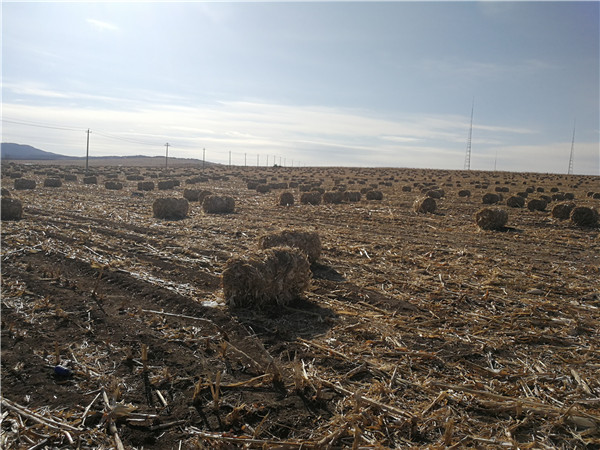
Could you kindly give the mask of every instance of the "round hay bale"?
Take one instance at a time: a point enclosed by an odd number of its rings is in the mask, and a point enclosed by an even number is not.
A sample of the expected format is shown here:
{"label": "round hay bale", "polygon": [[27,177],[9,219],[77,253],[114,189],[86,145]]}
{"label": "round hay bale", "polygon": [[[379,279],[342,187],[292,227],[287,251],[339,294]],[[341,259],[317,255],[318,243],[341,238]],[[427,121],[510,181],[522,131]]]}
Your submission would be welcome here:
{"label": "round hay bale", "polygon": [[570,219],[572,223],[578,226],[590,227],[594,227],[598,226],[598,220],[599,216],[597,211],[593,208],[582,206],[572,208],[570,215]]}
{"label": "round hay bale", "polygon": [[189,201],[192,202],[203,202],[206,197],[212,194],[211,192],[207,190],[189,189],[184,189],[183,196],[185,198]]}
{"label": "round hay bale", "polygon": [[499,230],[505,227],[508,219],[508,213],[504,209],[498,208],[484,208],[476,213],[475,218],[476,223],[478,227],[484,230]]}
{"label": "round hay bale", "polygon": [[402,187],[402,192],[410,192],[412,191],[412,187],[407,185],[406,185]]}
{"label": "round hay bale", "polygon": [[83,178],[83,184],[90,185],[96,185],[98,181],[96,176],[87,176]]}
{"label": "round hay bale", "polygon": [[600,199],[600,193],[593,193],[592,198],[595,199]]}
{"label": "round hay bale", "polygon": [[546,200],[542,199],[531,199],[527,204],[527,208],[531,211],[543,211],[547,208],[547,204]]}
{"label": "round hay bale", "polygon": [[153,209],[154,217],[160,219],[179,220],[185,218],[188,212],[189,206],[188,200],[184,198],[174,198],[170,197],[168,198],[157,198],[153,204]]}
{"label": "round hay bale", "polygon": [[22,213],[23,209],[21,201],[17,199],[5,196],[2,196],[1,201],[0,199],[1,220],[20,220],[22,217]]}
{"label": "round hay bale", "polygon": [[341,204],[343,200],[343,193],[339,191],[326,191],[322,196],[323,203],[328,204]]}
{"label": "round hay bale", "polygon": [[285,230],[278,233],[264,235],[259,238],[258,245],[260,249],[285,246],[299,249],[307,255],[308,259],[311,264],[317,261],[321,254],[321,241],[318,233],[314,232],[298,230]]}
{"label": "round hay bale", "polygon": [[360,192],[358,191],[345,191],[343,194],[343,200],[349,202],[358,202],[360,201],[362,197]]}
{"label": "round hay bale", "polygon": [[306,192],[302,193],[300,200],[302,204],[318,205],[320,204],[322,199],[322,195],[320,192],[316,191],[311,191],[313,192]]}
{"label": "round hay bale", "polygon": [[222,283],[224,298],[230,307],[247,307],[261,309],[274,306],[288,304],[296,298],[300,297],[309,286],[311,277],[310,266],[305,254],[298,249],[287,247],[275,247],[239,257],[230,258],[226,263],[222,276]]}
{"label": "round hay bale", "polygon": [[293,193],[289,192],[282,192],[279,197],[278,204],[281,206],[291,206],[293,205],[295,201]]}
{"label": "round hay bale", "polygon": [[507,206],[514,208],[521,208],[525,206],[525,200],[523,197],[516,195],[518,196],[512,196],[508,198],[506,202]]}
{"label": "round hay bale", "polygon": [[14,180],[14,189],[19,190],[24,190],[35,189],[36,185],[36,181],[22,178],[19,178]]}
{"label": "round hay bale", "polygon": [[552,201],[564,201],[565,199],[565,194],[563,193],[554,193],[551,197]]}
{"label": "round hay bale", "polygon": [[572,202],[567,202],[556,204],[553,208],[551,212],[551,216],[561,220],[565,220],[570,218],[570,214],[573,208],[575,208],[576,204]]}
{"label": "round hay bale", "polygon": [[461,190],[458,192],[458,196],[461,197],[470,197],[471,195],[471,191],[469,190]]}
{"label": "round hay bale", "polygon": [[137,185],[137,189],[140,191],[150,191],[154,190],[155,186],[154,182],[152,181],[139,181]]}
{"label": "round hay bale", "polygon": [[173,189],[176,185],[174,180],[161,180],[163,181],[158,181],[158,190],[168,190]]}
{"label": "round hay bale", "polygon": [[205,213],[216,214],[220,214],[233,213],[235,209],[235,201],[232,197],[224,196],[209,195],[204,198],[202,205],[203,210]]}
{"label": "round hay bale", "polygon": [[110,190],[121,190],[123,189],[123,185],[121,182],[115,181],[106,181],[105,184],[105,189]]}
{"label": "round hay bale", "polygon": [[502,197],[499,194],[495,193],[485,193],[482,199],[482,203],[485,204],[495,204],[500,202]]}
{"label": "round hay bale", "polygon": [[564,193],[564,196],[565,200],[574,200],[575,198],[575,197],[574,193],[566,192],[568,193]]}
{"label": "round hay bale", "polygon": [[426,196],[436,199],[440,199],[440,198],[444,197],[445,193],[442,189],[435,189],[427,191]]}
{"label": "round hay bale", "polygon": [[5,188],[1,188],[1,196],[4,197],[11,197],[11,194],[9,190]]}
{"label": "round hay bale", "polygon": [[420,197],[415,200],[413,204],[414,211],[418,213],[435,213],[437,206],[435,199],[428,197]]}
{"label": "round hay bale", "polygon": [[383,200],[383,194],[381,191],[377,190],[370,190],[366,192],[366,199],[369,200],[375,200],[380,201],[378,200]]}
{"label": "round hay bale", "polygon": [[271,188],[269,184],[258,184],[256,187],[256,191],[259,193],[269,193],[271,190]]}

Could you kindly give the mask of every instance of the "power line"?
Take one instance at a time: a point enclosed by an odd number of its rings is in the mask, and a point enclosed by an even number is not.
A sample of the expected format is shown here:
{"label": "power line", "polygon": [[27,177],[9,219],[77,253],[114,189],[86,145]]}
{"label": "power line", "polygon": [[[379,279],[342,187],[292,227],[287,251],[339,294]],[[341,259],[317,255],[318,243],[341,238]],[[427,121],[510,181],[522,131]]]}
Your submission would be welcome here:
{"label": "power line", "polygon": [[76,128],[60,127],[51,125],[32,122],[28,122],[12,120],[8,119],[2,118],[2,122],[22,125],[43,128],[56,129],[70,131],[85,131],[85,128]]}

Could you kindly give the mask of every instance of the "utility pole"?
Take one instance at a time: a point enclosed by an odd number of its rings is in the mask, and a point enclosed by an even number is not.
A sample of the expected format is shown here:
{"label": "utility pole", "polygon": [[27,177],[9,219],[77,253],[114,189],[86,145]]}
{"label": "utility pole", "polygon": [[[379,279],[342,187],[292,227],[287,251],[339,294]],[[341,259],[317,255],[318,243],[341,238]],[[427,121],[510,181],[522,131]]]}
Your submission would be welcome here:
{"label": "utility pole", "polygon": [[229,168],[231,168],[231,151],[229,151]]}
{"label": "utility pole", "polygon": [[165,165],[165,169],[169,168],[168,167],[168,151],[170,144],[168,143],[165,144],[166,150]]}
{"label": "utility pole", "polygon": [[266,160],[266,165],[268,168],[269,162],[268,164],[269,156],[267,153]]}
{"label": "utility pole", "polygon": [[472,133],[473,120],[474,102],[474,96],[473,98],[471,116],[470,126],[468,138],[467,143],[467,147],[465,159],[464,168],[466,170],[470,170],[471,149]]}
{"label": "utility pole", "polygon": [[244,153],[244,167],[248,166],[247,165],[247,153]]}
{"label": "utility pole", "polygon": [[89,128],[87,131],[87,135],[86,154],[86,163],[85,168],[86,174],[88,173],[88,169],[89,149],[89,137],[91,132]]}
{"label": "utility pole", "polygon": [[259,167],[259,154],[257,154],[257,167]]}
{"label": "utility pole", "polygon": [[575,129],[575,120],[574,123],[572,139],[571,148],[569,161],[568,172],[569,175],[573,174],[574,152]]}
{"label": "utility pole", "polygon": [[203,171],[205,167],[205,148],[203,148],[203,153],[202,166]]}

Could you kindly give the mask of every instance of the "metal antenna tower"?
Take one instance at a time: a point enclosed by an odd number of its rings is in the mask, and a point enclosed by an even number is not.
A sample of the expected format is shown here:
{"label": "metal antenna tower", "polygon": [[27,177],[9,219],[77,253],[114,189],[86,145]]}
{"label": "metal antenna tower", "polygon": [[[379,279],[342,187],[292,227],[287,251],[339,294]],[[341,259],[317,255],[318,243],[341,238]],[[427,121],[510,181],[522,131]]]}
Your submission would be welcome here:
{"label": "metal antenna tower", "polygon": [[467,147],[464,165],[464,169],[466,170],[470,170],[471,151],[472,133],[473,122],[474,102],[474,98],[473,98],[471,115],[470,126],[467,143]]}
{"label": "metal antenna tower", "polygon": [[575,121],[574,123],[572,139],[570,155],[568,169],[568,175],[573,174],[573,169],[574,151],[575,131]]}

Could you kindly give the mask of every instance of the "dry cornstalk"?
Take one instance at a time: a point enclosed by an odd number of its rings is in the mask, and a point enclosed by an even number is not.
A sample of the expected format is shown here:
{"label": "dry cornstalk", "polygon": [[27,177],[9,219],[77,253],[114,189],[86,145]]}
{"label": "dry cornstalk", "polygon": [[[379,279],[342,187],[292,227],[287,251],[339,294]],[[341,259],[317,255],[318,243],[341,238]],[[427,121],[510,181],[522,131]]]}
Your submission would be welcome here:
{"label": "dry cornstalk", "polygon": [[81,432],[82,429],[60,422],[54,419],[44,417],[37,414],[18,404],[0,396],[0,401],[2,406],[13,411],[22,416],[49,427],[61,431],[67,430],[75,432]]}
{"label": "dry cornstalk", "polygon": [[277,446],[285,448],[292,448],[313,449],[320,448],[318,445],[310,441],[302,441],[298,442],[289,440],[285,441],[263,440],[253,438],[249,438],[242,436],[238,437],[212,432],[207,432],[191,426],[185,429],[185,431],[195,434],[204,439],[212,440],[220,442],[225,442],[234,443],[240,445],[251,445],[260,446],[257,448],[269,448],[266,446]]}

